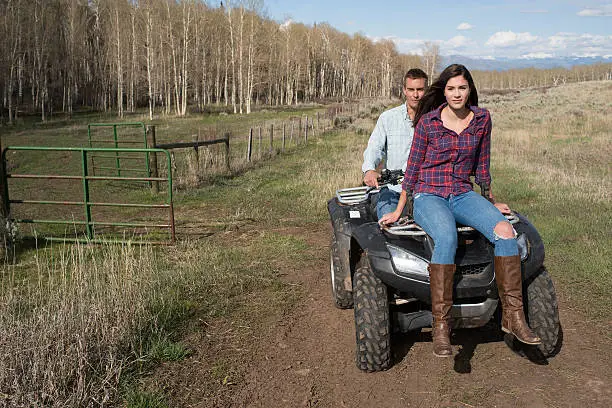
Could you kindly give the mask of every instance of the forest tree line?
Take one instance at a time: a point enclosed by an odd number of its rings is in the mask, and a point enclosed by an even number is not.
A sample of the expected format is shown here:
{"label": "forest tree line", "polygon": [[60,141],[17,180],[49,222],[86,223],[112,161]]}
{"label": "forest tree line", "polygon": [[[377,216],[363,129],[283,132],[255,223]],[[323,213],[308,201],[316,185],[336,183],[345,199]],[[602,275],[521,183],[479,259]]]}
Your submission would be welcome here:
{"label": "forest tree line", "polygon": [[[400,54],[391,40],[374,41],[361,34],[350,35],[339,31],[327,24],[278,23],[263,14],[263,0],[237,0],[211,3],[200,0],[0,0],[0,82],[3,104],[2,115],[12,122],[20,112],[37,112],[44,121],[50,113],[60,111],[68,114],[80,107],[104,111],[115,110],[120,117],[141,107],[148,107],[150,118],[159,113],[185,115],[190,106],[202,111],[209,105],[223,105],[235,113],[250,113],[255,105],[290,105],[312,101],[401,96],[401,78],[408,67],[421,67],[432,76],[439,68],[439,46],[424,42],[422,55]],[[504,88],[557,85],[564,82],[610,78],[612,64],[556,70],[516,70],[500,72],[473,72],[480,88]]]}

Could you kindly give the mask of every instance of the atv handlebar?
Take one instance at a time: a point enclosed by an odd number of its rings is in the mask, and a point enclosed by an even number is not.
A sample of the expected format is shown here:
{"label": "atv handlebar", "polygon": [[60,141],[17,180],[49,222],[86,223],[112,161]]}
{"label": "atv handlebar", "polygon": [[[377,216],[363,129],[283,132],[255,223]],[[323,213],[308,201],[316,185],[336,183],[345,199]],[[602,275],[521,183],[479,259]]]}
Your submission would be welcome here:
{"label": "atv handlebar", "polygon": [[383,185],[388,184],[395,185],[399,184],[403,181],[404,171],[402,170],[395,170],[383,169],[380,176],[378,180],[379,185]]}

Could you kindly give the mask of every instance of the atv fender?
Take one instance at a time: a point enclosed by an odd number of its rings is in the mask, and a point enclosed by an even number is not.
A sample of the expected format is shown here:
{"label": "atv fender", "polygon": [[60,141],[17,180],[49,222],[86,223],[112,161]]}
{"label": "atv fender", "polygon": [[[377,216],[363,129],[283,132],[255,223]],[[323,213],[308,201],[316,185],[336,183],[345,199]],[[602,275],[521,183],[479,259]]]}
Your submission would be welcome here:
{"label": "atv fender", "polygon": [[374,274],[387,285],[400,290],[410,296],[419,299],[429,299],[430,294],[429,283],[424,280],[413,279],[405,276],[401,276],[396,273],[392,262],[392,258],[386,246],[386,240],[382,231],[376,222],[370,222],[353,228],[353,245],[357,246],[366,253]]}
{"label": "atv fender", "polygon": [[340,271],[344,276],[343,277],[344,285],[347,290],[352,291],[352,276],[354,272],[351,267],[351,261],[350,257],[351,251],[351,243],[352,227],[350,222],[346,219],[344,207],[339,206],[335,199],[333,199],[328,201],[328,209],[338,249],[338,255],[340,259]]}
{"label": "atv fender", "polygon": [[526,217],[516,212],[516,214],[521,221],[513,226],[519,235],[524,234],[526,235],[528,242],[528,256],[523,262],[523,268],[524,280],[529,280],[537,275],[537,274],[544,266],[545,251],[543,242],[537,230],[529,221]]}

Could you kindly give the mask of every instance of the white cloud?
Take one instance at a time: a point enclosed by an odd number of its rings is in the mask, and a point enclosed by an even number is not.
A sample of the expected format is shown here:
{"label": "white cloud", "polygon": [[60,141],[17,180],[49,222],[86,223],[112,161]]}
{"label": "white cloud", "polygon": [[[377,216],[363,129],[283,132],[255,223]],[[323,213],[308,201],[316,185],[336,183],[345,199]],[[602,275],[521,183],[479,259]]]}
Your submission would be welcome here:
{"label": "white cloud", "polygon": [[534,35],[528,32],[516,33],[510,31],[494,33],[486,42],[473,40],[467,36],[459,35],[444,40],[427,38],[404,38],[393,36],[387,37],[369,38],[374,41],[384,39],[393,41],[400,53],[422,55],[424,42],[429,42],[439,45],[441,55],[460,55],[479,58],[526,58],[567,57],[608,56],[612,55],[612,35],[604,35],[564,32],[559,32],[547,37]]}
{"label": "white cloud", "polygon": [[456,29],[459,30],[469,30],[473,28],[473,26],[471,24],[464,22],[460,24],[459,24]]}
{"label": "white cloud", "polygon": [[458,35],[447,40],[429,39],[422,39],[402,38],[393,36],[387,37],[370,37],[371,40],[376,41],[383,39],[390,40],[394,42],[397,48],[400,53],[407,53],[419,55],[423,55],[423,47],[426,42],[437,44],[440,48],[440,53],[443,55],[448,55],[461,53],[463,55],[469,55],[478,48],[478,44],[466,36]]}
{"label": "white cloud", "polygon": [[532,53],[524,54],[519,57],[521,59],[539,59],[550,58],[554,57],[554,55],[550,53],[540,52],[534,52]]}
{"label": "white cloud", "polygon": [[585,34],[581,34],[562,32],[549,37],[547,42],[542,45],[552,52],[556,51],[560,54],[580,56],[598,56],[607,55],[612,52],[612,35],[607,36],[601,35]]}
{"label": "white cloud", "polygon": [[496,32],[489,38],[485,44],[485,46],[494,47],[499,47],[503,48],[532,43],[538,40],[538,37],[533,35],[529,32],[519,33],[515,33],[511,31],[505,31],[501,32]]}
{"label": "white cloud", "polygon": [[452,48],[460,48],[468,46],[473,42],[468,38],[464,36],[460,35],[453,37],[444,43],[446,45]]}
{"label": "white cloud", "polygon": [[[394,42],[397,48],[400,53],[414,54],[421,55],[424,43],[429,40],[405,38],[401,38],[396,36],[387,36],[385,37],[369,37],[372,41],[376,42],[380,40],[390,40]],[[430,41],[439,44],[439,41]]]}
{"label": "white cloud", "polygon": [[596,8],[586,8],[577,13],[578,16],[591,17],[612,16],[612,4],[606,4]]}
{"label": "white cloud", "polygon": [[460,35],[452,37],[448,40],[439,42],[441,54],[446,55],[459,54],[468,55],[475,51],[478,47],[478,44],[471,39],[465,36]]}
{"label": "white cloud", "polygon": [[280,25],[279,29],[282,31],[283,31],[289,28],[290,25],[294,23],[295,22],[291,19],[288,19],[288,20],[281,24]]}

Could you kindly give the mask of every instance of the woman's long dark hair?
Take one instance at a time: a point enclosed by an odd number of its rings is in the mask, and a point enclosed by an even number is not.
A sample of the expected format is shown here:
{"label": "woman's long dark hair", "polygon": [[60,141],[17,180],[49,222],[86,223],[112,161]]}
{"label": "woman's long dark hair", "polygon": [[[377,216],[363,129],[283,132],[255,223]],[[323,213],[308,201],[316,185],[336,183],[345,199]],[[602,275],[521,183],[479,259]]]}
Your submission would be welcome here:
{"label": "woman's long dark hair", "polygon": [[429,86],[424,95],[419,102],[415,114],[413,124],[414,128],[423,115],[437,108],[446,101],[444,94],[445,87],[449,79],[458,76],[463,76],[468,82],[470,93],[467,101],[467,105],[478,106],[478,94],[472,77],[469,71],[464,65],[458,64],[452,64],[444,69],[437,79]]}

